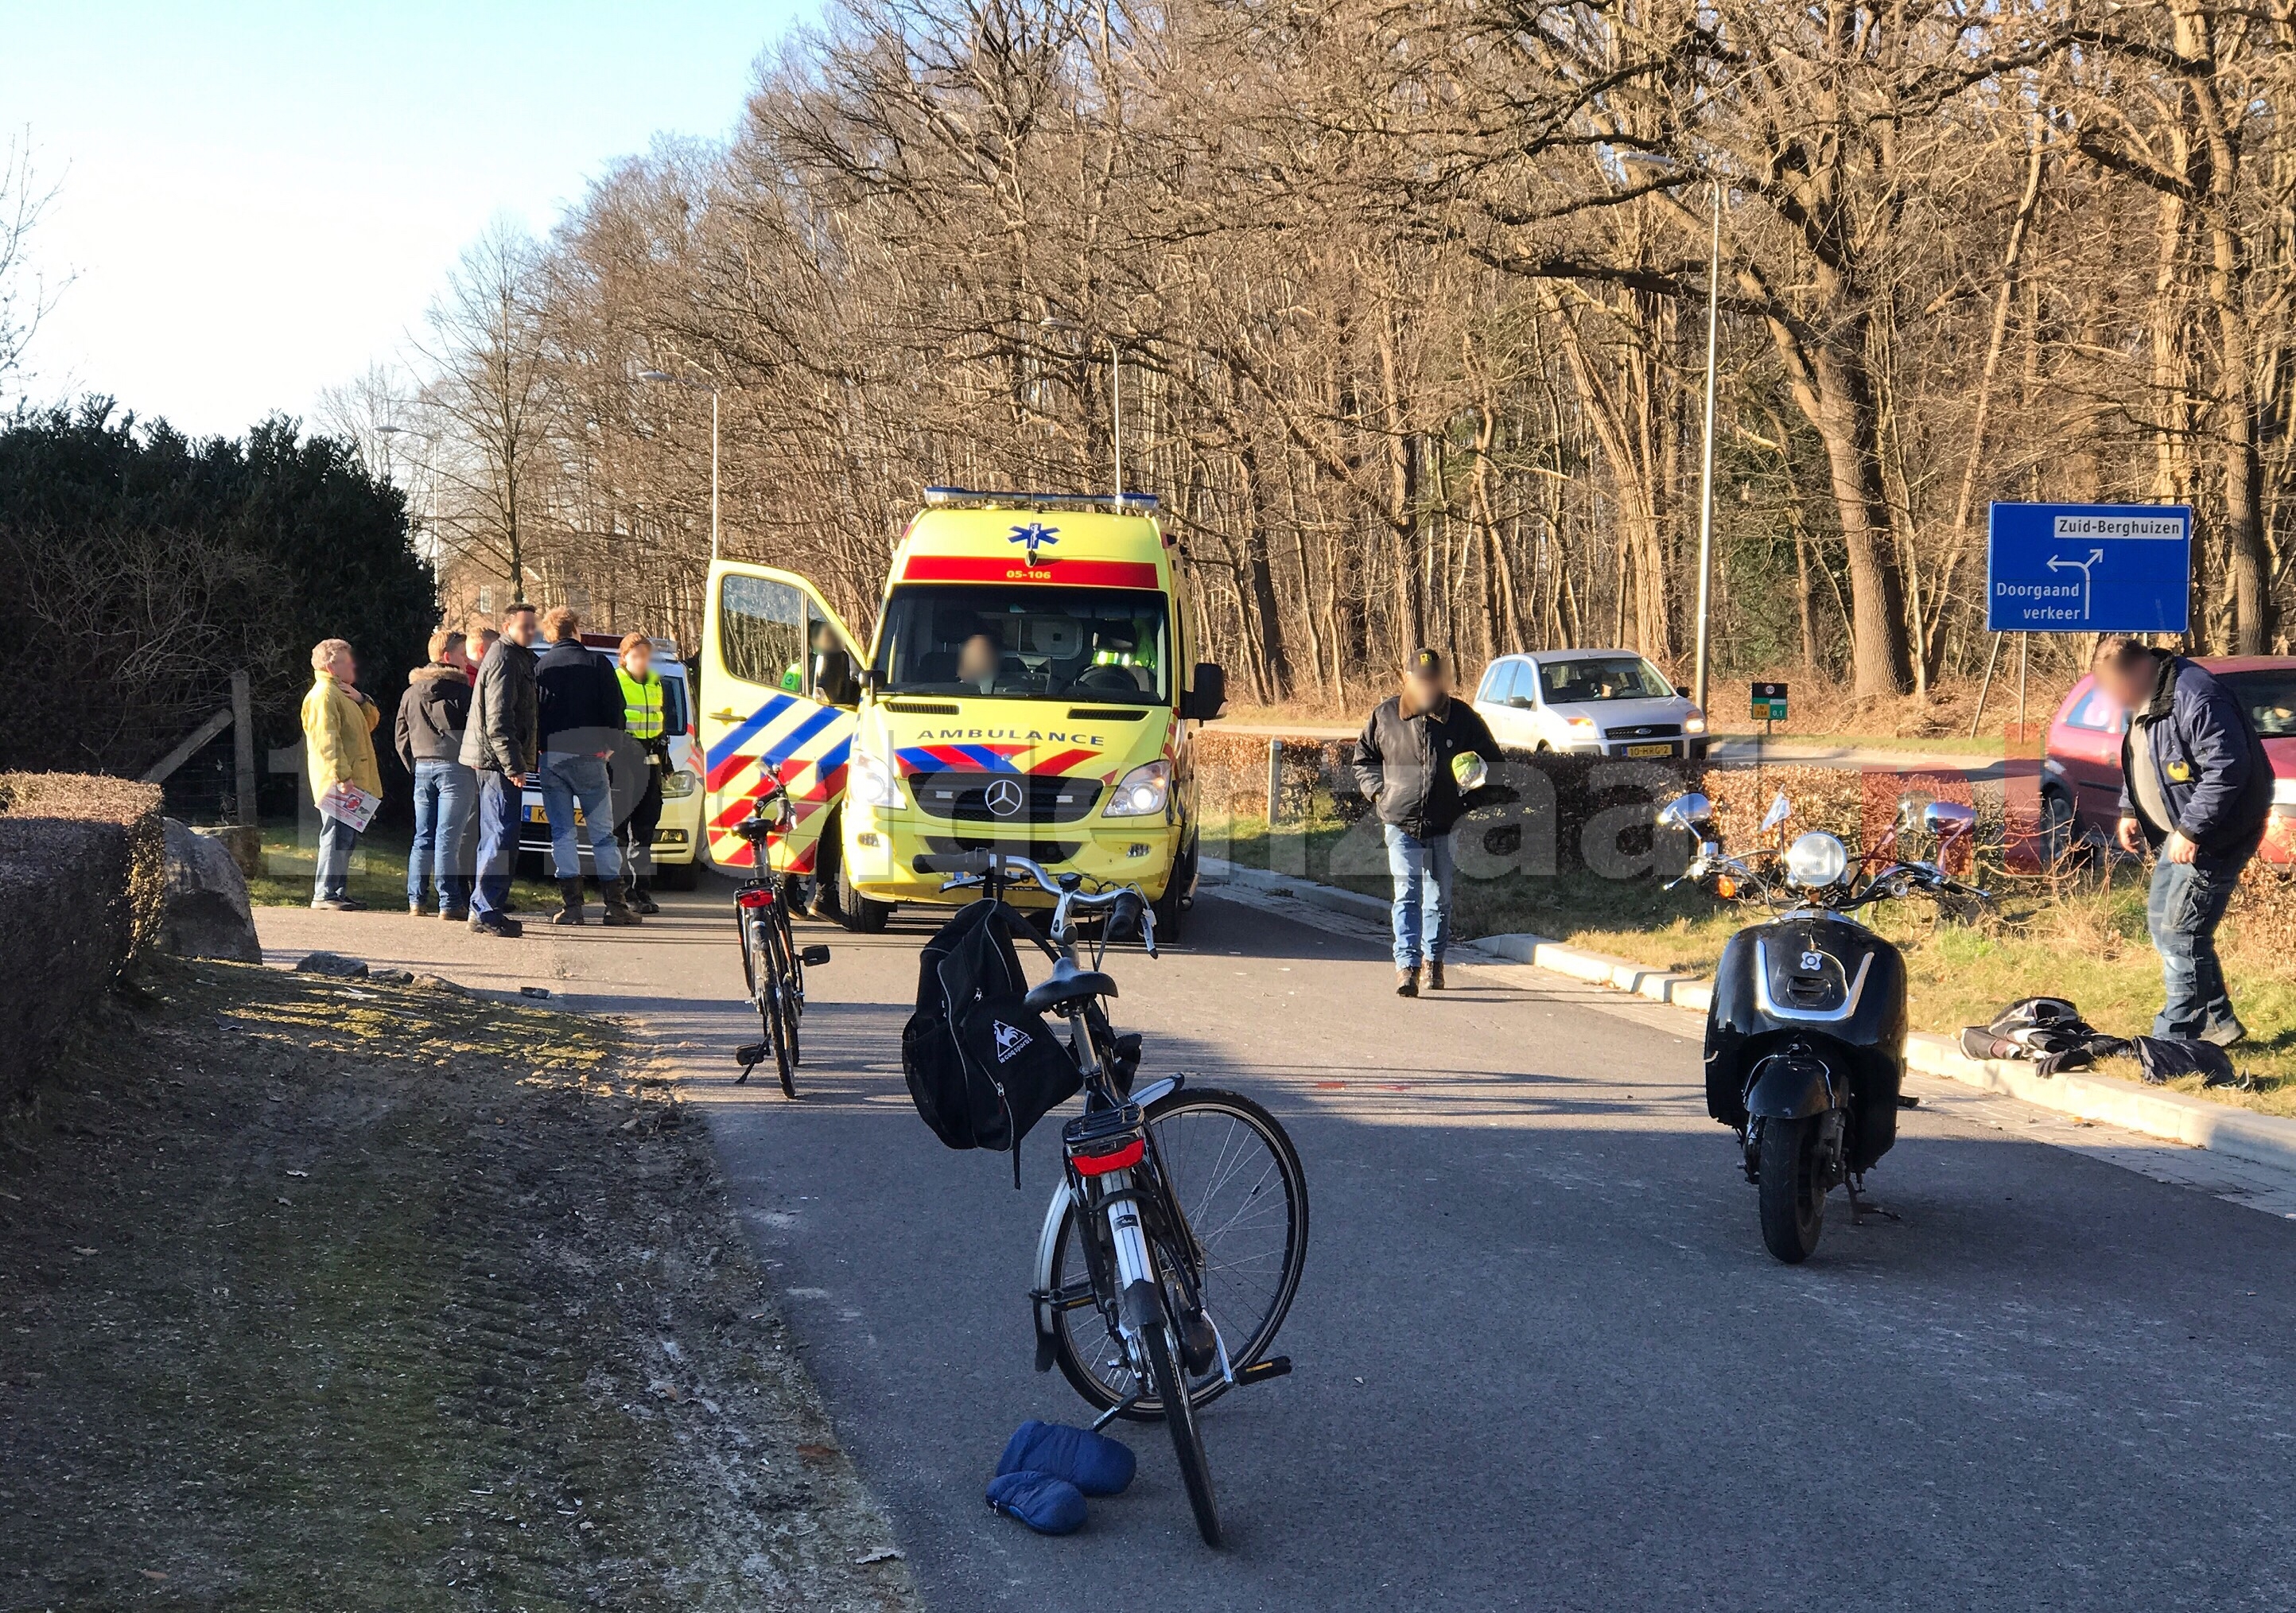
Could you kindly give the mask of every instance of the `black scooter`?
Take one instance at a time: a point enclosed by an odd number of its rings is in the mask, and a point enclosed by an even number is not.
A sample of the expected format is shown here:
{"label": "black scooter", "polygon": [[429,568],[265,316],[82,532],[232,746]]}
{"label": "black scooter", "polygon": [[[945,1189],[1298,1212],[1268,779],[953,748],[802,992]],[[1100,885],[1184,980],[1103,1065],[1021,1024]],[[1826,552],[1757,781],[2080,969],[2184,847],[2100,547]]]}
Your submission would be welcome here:
{"label": "black scooter", "polygon": [[[1824,1199],[1835,1185],[1848,1185],[1854,1214],[1864,1215],[1863,1176],[1895,1142],[1907,1023],[1906,969],[1898,948],[1860,921],[1859,911],[1881,900],[1915,894],[1989,903],[1988,895],[1950,877],[1940,864],[1974,831],[1974,810],[1956,803],[1905,800],[1875,858],[1887,865],[1861,881],[1841,839],[1822,831],[1805,832],[1785,850],[1729,857],[1714,837],[1712,804],[1692,793],[1666,803],[1658,823],[1689,832],[1698,850],[1683,875],[1721,897],[1762,901],[1771,914],[1732,938],[1718,966],[1704,1039],[1705,1080],[1710,1115],[1737,1133],[1746,1178],[1758,1187],[1764,1243],[1781,1262],[1800,1263],[1815,1250],[1823,1229]],[[1939,840],[1936,861],[1895,860],[1897,844],[1924,831]],[[1782,827],[1792,811],[1782,793],[1765,819],[1764,832]]]}

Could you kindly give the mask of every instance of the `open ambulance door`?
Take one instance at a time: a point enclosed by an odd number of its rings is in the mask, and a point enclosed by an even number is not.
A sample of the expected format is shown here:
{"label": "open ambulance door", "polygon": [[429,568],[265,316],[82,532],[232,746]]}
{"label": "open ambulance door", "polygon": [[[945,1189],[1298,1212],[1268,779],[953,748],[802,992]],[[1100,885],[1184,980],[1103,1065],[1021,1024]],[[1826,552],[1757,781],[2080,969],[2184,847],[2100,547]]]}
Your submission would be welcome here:
{"label": "open ambulance door", "polygon": [[796,574],[753,564],[718,560],[709,570],[704,626],[699,726],[705,760],[705,844],[711,864],[732,871],[751,866],[751,847],[734,832],[771,776],[778,777],[791,799],[796,820],[792,832],[771,842],[773,867],[805,875],[816,870],[821,833],[845,788],[848,758],[856,728],[861,660],[849,633],[811,583]]}

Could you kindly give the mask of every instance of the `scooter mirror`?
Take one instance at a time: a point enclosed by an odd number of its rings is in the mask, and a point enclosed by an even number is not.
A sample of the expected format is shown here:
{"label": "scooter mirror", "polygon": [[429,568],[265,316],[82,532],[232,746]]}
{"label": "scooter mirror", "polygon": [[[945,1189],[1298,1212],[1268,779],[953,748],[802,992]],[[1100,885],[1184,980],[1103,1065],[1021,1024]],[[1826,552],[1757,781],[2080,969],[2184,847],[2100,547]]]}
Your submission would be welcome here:
{"label": "scooter mirror", "polygon": [[1762,822],[1761,828],[1765,832],[1775,829],[1787,822],[1792,815],[1792,803],[1786,794],[1782,790],[1775,794]]}
{"label": "scooter mirror", "polygon": [[1943,839],[1969,833],[1973,830],[1977,815],[1974,807],[1960,803],[1936,801],[1929,804],[1923,810],[1922,817],[1923,824],[1929,831]]}
{"label": "scooter mirror", "polygon": [[1897,807],[1895,827],[1899,835],[1910,835],[1924,824],[1926,812],[1933,804],[1925,798],[1912,794],[1900,795]]}
{"label": "scooter mirror", "polygon": [[1656,821],[1661,826],[1695,833],[1713,817],[1713,809],[1710,798],[1702,793],[1689,792],[1669,800],[1660,807]]}

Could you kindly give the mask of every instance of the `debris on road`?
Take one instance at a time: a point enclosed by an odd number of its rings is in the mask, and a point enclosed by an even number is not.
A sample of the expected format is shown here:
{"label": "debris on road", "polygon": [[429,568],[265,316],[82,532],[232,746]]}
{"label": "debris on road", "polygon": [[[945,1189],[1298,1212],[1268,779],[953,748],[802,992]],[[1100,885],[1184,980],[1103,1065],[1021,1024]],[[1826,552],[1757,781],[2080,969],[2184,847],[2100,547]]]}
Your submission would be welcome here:
{"label": "debris on road", "polygon": [[295,971],[342,978],[363,978],[370,974],[367,962],[329,951],[316,951],[308,954],[294,965]]}

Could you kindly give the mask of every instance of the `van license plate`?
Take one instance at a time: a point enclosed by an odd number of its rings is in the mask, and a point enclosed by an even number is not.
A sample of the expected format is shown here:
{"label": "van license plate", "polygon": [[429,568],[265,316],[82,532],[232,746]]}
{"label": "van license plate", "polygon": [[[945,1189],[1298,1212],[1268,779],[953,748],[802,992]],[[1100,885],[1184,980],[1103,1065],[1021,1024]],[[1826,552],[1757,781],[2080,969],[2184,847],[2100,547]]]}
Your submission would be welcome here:
{"label": "van license plate", "polygon": [[1660,757],[1671,756],[1675,748],[1669,744],[1643,744],[1628,746],[1626,755],[1631,757]]}

